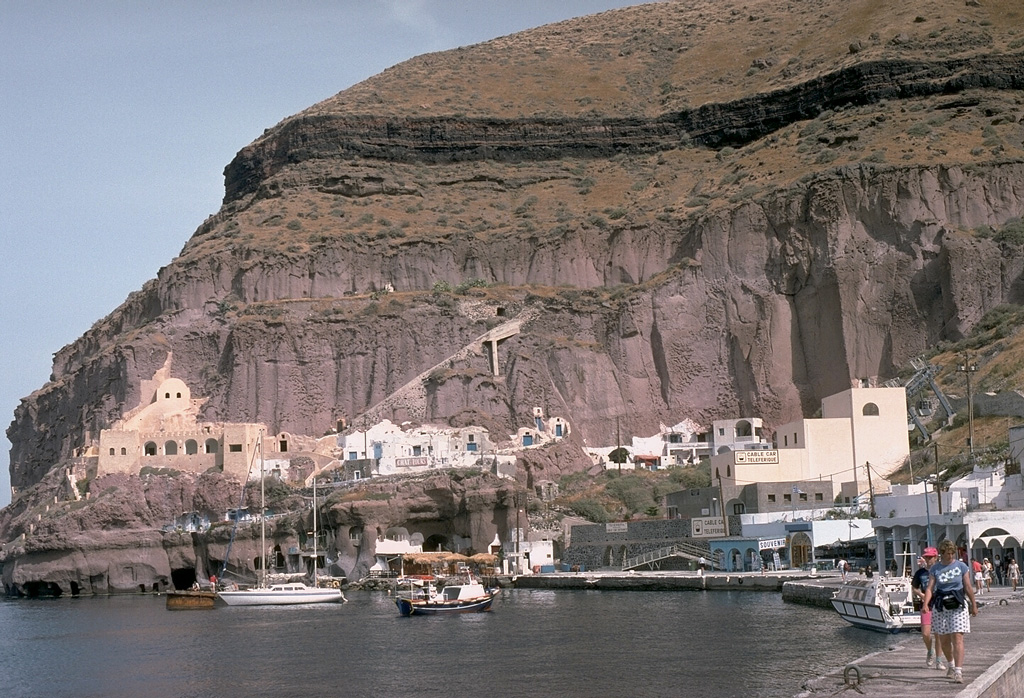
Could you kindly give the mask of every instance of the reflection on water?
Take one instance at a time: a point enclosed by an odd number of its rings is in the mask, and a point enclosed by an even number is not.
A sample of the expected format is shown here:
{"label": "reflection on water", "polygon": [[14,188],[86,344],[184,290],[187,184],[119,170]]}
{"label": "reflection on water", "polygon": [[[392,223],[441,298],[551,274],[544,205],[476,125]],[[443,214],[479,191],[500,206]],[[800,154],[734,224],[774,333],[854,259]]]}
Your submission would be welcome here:
{"label": "reflection on water", "polygon": [[223,697],[270,695],[281,698],[333,695],[377,697],[477,695],[500,696],[676,696],[699,692],[709,696],[793,696],[804,681],[899,639],[846,626],[833,611],[784,604],[777,594],[750,592],[645,592],[506,590],[495,602],[492,613],[442,617],[400,617],[391,598],[382,593],[350,592],[348,604],[299,607],[219,607],[212,611],[165,611],[163,596],[8,601],[0,604],[0,623],[5,639],[0,654],[4,695],[82,698],[90,696]]}

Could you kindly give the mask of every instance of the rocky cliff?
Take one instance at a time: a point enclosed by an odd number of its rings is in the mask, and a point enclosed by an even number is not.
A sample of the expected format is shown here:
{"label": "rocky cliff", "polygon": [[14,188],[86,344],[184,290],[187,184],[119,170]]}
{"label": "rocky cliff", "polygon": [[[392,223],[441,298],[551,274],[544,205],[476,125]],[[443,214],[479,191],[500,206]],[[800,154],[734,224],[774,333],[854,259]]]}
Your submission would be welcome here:
{"label": "rocky cliff", "polygon": [[[225,172],[226,200],[159,275],[55,357],[52,381],[22,402],[9,429],[12,484],[25,491],[38,483],[138,399],[139,385],[174,351],[176,372],[205,397],[208,420],[262,421],[275,430],[321,435],[341,417],[356,418],[432,366],[422,420],[484,420],[496,430],[528,421],[535,405],[570,420],[578,444],[606,445],[617,417],[627,432],[650,433],[663,423],[749,414],[775,425],[814,411],[821,399],[858,379],[883,380],[941,340],[957,339],[997,304],[1024,302],[1022,242],[998,230],[1024,214],[1024,40],[1018,38],[1023,12],[1014,0],[974,2],[819,0],[804,2],[664,2],[581,18],[474,46],[412,59],[280,123],[241,151]],[[521,316],[522,330],[499,345],[497,377],[483,355],[451,356],[501,321]],[[579,469],[584,462],[569,453],[531,466],[531,478]],[[399,404],[389,416],[397,422],[409,416]]]}

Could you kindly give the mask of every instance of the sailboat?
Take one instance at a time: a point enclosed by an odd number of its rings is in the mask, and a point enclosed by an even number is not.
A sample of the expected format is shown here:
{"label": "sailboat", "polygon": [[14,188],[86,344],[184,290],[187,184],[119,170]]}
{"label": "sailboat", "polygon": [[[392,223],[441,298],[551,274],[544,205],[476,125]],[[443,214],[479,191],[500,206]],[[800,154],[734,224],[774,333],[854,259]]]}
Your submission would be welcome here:
{"label": "sailboat", "polygon": [[313,586],[310,587],[300,581],[266,585],[266,548],[265,521],[266,517],[265,498],[265,461],[263,453],[263,435],[262,430],[259,435],[258,446],[260,450],[261,468],[261,551],[263,563],[261,567],[257,586],[252,588],[224,590],[218,592],[218,596],[229,606],[288,605],[337,602],[346,600],[340,588],[319,587],[316,568],[317,552],[317,524],[316,479],[314,474],[313,483],[313,532],[314,546],[313,569]]}

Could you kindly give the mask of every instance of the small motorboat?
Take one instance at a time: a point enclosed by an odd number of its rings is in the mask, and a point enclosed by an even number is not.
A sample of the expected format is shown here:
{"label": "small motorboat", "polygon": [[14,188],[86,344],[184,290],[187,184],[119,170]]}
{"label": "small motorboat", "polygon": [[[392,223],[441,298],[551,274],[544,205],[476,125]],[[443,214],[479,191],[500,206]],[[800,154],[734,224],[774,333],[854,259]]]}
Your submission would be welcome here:
{"label": "small motorboat", "polygon": [[497,588],[486,588],[471,576],[467,576],[466,581],[455,584],[450,584],[438,589],[431,584],[418,587],[409,592],[397,592],[395,601],[401,616],[484,612],[490,610],[493,600],[501,591]]}
{"label": "small motorboat", "polygon": [[919,630],[921,626],[921,615],[914,608],[910,577],[888,577],[875,574],[871,577],[849,578],[834,595],[832,599],[833,606],[843,619],[857,627],[883,632],[894,633],[910,630]]}

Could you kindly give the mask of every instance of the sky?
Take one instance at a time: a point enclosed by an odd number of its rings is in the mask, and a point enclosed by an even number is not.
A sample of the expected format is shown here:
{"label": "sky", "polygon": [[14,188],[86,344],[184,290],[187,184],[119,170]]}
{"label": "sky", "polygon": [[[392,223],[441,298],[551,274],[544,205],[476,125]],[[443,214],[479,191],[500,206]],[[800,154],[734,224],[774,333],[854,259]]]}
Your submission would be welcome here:
{"label": "sky", "polygon": [[642,2],[638,0],[190,0],[0,0],[0,361],[0,508],[10,502],[8,426],[21,399],[44,386],[51,373],[53,355],[122,303],[179,253],[195,229],[221,206],[224,168],[238,151],[281,120],[412,56],[468,45],[540,25]]}

